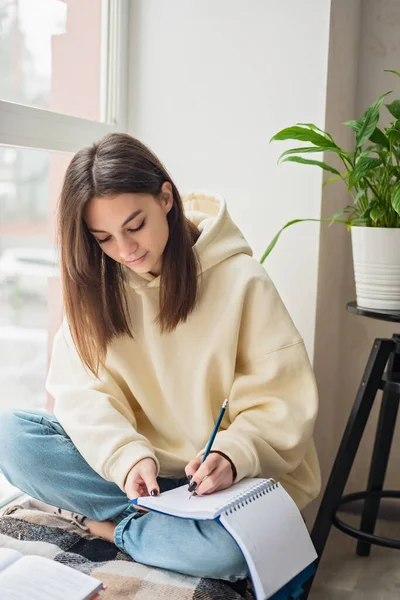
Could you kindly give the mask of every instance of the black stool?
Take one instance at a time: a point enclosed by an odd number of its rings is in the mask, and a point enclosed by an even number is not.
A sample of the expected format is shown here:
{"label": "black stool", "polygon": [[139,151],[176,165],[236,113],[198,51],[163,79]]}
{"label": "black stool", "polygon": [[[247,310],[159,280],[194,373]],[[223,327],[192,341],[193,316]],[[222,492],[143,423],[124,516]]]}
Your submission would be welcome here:
{"label": "black stool", "polygon": [[[382,490],[395,427],[400,398],[400,335],[393,335],[392,339],[375,339],[355,401],[324,493],[311,535],[315,547],[320,561],[332,525],[347,534],[357,539],[357,555],[368,556],[372,544],[396,549],[400,549],[400,540],[378,537],[374,533],[381,498],[400,498],[400,491]],[[382,400],[367,487],[367,491],[342,495],[377,393],[379,389],[383,390]],[[349,526],[337,517],[336,513],[341,506],[360,499],[364,500],[360,528],[359,530]],[[394,322],[400,322],[400,311],[360,309],[353,301],[347,305],[347,310],[355,314],[377,319]],[[306,600],[312,585],[312,578],[303,586],[305,591],[301,600]]]}

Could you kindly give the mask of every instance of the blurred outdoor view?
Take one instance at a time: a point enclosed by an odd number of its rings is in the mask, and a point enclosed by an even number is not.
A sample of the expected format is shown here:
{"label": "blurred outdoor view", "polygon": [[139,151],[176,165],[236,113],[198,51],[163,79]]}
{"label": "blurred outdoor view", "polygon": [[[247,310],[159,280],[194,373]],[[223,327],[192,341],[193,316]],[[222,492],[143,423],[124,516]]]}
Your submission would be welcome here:
{"label": "blurred outdoor view", "polygon": [[[55,245],[55,211],[63,175],[72,155],[0,145],[0,411],[7,409],[47,409],[45,383],[51,340],[61,320],[60,288]],[[90,10],[94,3],[84,0],[0,0],[0,99],[96,120],[100,118],[101,1],[97,3],[98,10]],[[0,474],[0,506],[14,491]],[[81,44],[85,43],[85,54],[80,58]]]}

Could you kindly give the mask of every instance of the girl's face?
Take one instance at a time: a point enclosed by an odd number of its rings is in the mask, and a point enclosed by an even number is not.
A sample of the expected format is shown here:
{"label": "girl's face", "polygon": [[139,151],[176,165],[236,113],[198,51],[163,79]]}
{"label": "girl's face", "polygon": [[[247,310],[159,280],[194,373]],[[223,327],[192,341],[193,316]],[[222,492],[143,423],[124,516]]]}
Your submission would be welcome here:
{"label": "girl's face", "polygon": [[150,273],[157,276],[161,273],[162,256],[168,240],[169,230],[167,215],[173,205],[172,187],[169,182],[164,182],[159,199],[147,194],[126,193],[107,197],[95,197],[88,202],[84,214],[84,218],[89,230],[93,235],[104,252],[111,258],[138,273]]}

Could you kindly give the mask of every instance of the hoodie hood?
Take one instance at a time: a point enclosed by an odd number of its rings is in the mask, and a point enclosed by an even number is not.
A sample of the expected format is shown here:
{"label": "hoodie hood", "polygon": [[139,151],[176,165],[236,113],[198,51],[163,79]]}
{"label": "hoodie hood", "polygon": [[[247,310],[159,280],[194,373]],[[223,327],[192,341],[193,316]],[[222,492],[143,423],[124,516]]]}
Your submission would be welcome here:
{"label": "hoodie hood", "polygon": [[[234,255],[243,253],[252,256],[252,251],[243,235],[232,220],[228,212],[224,198],[217,194],[211,194],[199,191],[195,191],[182,195],[185,215],[188,219],[198,227],[200,235],[194,247],[200,260],[200,271],[204,272]],[[158,287],[160,283],[160,277],[155,277],[149,273],[139,274],[127,269],[131,287]]]}

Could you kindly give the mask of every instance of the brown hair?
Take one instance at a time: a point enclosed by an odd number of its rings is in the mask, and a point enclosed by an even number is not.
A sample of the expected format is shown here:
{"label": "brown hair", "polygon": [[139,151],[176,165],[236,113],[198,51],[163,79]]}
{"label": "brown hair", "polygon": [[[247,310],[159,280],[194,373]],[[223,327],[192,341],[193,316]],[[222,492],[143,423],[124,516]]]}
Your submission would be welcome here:
{"label": "brown hair", "polygon": [[104,253],[86,226],[83,216],[86,205],[95,196],[102,197],[126,193],[142,193],[159,197],[162,185],[166,181],[171,183],[173,194],[173,205],[168,214],[169,238],[163,254],[159,296],[160,310],[158,320],[162,332],[173,331],[180,322],[184,322],[195,307],[198,292],[197,271],[197,257],[192,247],[199,234],[198,230],[184,215],[180,194],[164,166],[154,154],[143,144],[127,134],[113,133],[107,135],[99,142],[81,150],[74,156],[66,171],[58,209],[58,232],[64,305],[72,337],[81,360],[96,377],[100,364],[104,364],[108,345],[114,337],[123,334],[133,337],[126,295],[125,275],[121,264],[113,260]]}

